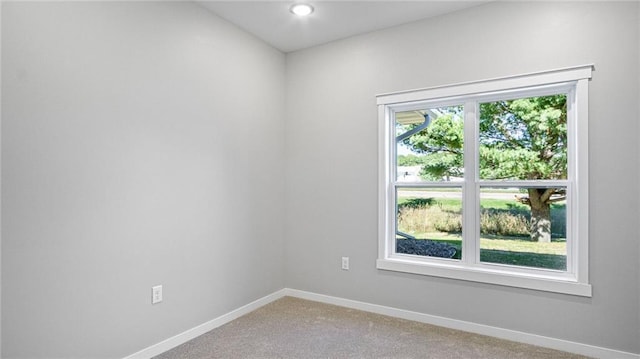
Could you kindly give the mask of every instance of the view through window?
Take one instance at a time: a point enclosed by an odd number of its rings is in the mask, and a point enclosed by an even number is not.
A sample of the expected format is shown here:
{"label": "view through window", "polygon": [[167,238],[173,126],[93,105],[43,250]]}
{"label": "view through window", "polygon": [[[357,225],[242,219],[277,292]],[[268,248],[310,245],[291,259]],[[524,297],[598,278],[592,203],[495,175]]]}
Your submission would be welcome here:
{"label": "view through window", "polygon": [[[567,180],[567,117],[566,94],[481,103],[478,127],[480,194],[478,210],[480,223],[480,260],[484,262],[562,270],[566,270],[566,188],[555,185],[540,187],[543,180]],[[395,113],[397,193],[396,252],[401,253],[457,259],[462,257],[462,183],[464,179],[464,107],[460,105]],[[504,181],[504,186],[483,186],[483,179]],[[455,186],[441,187],[438,182],[458,182]],[[521,181],[532,181],[530,186],[523,185]],[[512,180],[519,181],[517,185],[508,185]],[[401,187],[404,182],[412,187]]]}
{"label": "view through window", "polygon": [[586,109],[586,99],[577,97],[586,95],[586,84],[592,69],[570,69],[560,77],[568,80],[545,83],[559,73],[531,76],[531,85],[512,88],[509,79],[488,81],[482,84],[462,85],[380,96],[383,157],[381,164],[381,235],[379,268],[413,272],[415,266],[434,265],[437,270],[421,269],[414,272],[447,276],[447,269],[468,269],[483,275],[459,275],[467,279],[485,281],[486,275],[503,274],[538,279],[558,279],[585,285],[576,292],[591,294],[586,275],[587,239],[586,209],[578,204],[587,203],[586,140]]}

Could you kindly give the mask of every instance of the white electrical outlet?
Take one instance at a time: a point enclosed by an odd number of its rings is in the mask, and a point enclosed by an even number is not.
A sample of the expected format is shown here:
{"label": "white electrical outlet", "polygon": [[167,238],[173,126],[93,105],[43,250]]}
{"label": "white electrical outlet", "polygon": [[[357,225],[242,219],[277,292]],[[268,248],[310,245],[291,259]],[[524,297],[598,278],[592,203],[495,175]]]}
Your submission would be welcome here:
{"label": "white electrical outlet", "polygon": [[156,304],[162,302],[163,298],[162,289],[162,285],[160,285],[152,287],[152,304]]}
{"label": "white electrical outlet", "polygon": [[342,257],[342,269],[345,270],[349,270],[349,257]]}

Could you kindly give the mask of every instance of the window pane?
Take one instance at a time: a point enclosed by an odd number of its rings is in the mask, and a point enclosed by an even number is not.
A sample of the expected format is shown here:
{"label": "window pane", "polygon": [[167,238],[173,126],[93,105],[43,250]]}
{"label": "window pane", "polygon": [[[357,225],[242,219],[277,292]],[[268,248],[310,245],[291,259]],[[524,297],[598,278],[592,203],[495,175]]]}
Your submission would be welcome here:
{"label": "window pane", "polygon": [[558,95],[526,98],[504,101],[480,103],[479,140],[479,179],[490,180],[510,179],[514,180],[567,179],[567,97],[564,93]]}
{"label": "window pane", "polygon": [[396,252],[400,253],[424,256],[461,259],[462,227],[462,188],[398,188],[397,192],[396,219]]}
{"label": "window pane", "polygon": [[566,256],[567,252],[566,239],[566,188],[482,188],[480,195],[480,258],[482,262],[541,268],[557,270],[566,270]]}
{"label": "window pane", "polygon": [[442,181],[451,181],[462,180],[463,174],[463,106],[449,106],[412,111],[398,112],[395,119],[396,141],[396,181],[401,182]]}

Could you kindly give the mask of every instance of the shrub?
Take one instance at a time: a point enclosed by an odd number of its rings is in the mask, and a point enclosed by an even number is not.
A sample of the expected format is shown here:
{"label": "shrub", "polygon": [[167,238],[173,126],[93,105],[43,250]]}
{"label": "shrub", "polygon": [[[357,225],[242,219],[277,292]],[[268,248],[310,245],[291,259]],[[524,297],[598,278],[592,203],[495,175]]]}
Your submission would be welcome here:
{"label": "shrub", "polygon": [[399,230],[406,233],[422,233],[437,232],[460,233],[462,230],[461,216],[459,212],[452,211],[443,209],[441,205],[425,205],[418,206],[404,206],[399,208],[398,225]]}
{"label": "shrub", "polygon": [[482,209],[480,216],[480,226],[482,234],[487,234],[505,236],[530,236],[530,220],[523,215],[518,213],[512,213],[509,211],[489,209]]}
{"label": "shrub", "polygon": [[[460,206],[452,205],[445,206],[437,201],[430,198],[428,199],[411,199],[398,206],[399,213],[398,218],[398,230],[410,234],[441,232],[452,233],[462,233],[462,219]],[[530,233],[530,211],[526,208],[513,206],[507,209],[482,208],[480,215],[480,231],[484,235],[528,237]],[[558,238],[566,237],[566,210],[564,206],[553,206],[551,212],[551,224],[552,236]]]}
{"label": "shrub", "polygon": [[441,232],[456,233],[462,233],[462,221],[460,213],[453,213],[450,211],[445,211],[441,209],[438,216],[433,219],[433,223],[434,229]]}

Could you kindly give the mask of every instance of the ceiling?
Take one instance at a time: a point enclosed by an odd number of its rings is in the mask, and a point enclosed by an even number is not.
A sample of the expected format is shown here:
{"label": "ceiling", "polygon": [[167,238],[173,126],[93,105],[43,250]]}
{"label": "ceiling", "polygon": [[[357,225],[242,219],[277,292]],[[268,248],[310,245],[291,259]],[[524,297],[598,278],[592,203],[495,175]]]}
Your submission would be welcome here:
{"label": "ceiling", "polygon": [[263,40],[283,52],[290,52],[348,37],[394,26],[467,8],[488,2],[484,1],[399,1],[395,0],[379,1],[343,1],[311,0],[307,2],[315,8],[315,12],[306,17],[297,17],[290,13],[289,8],[294,2],[303,2],[300,0],[290,1],[197,1],[209,10]]}

